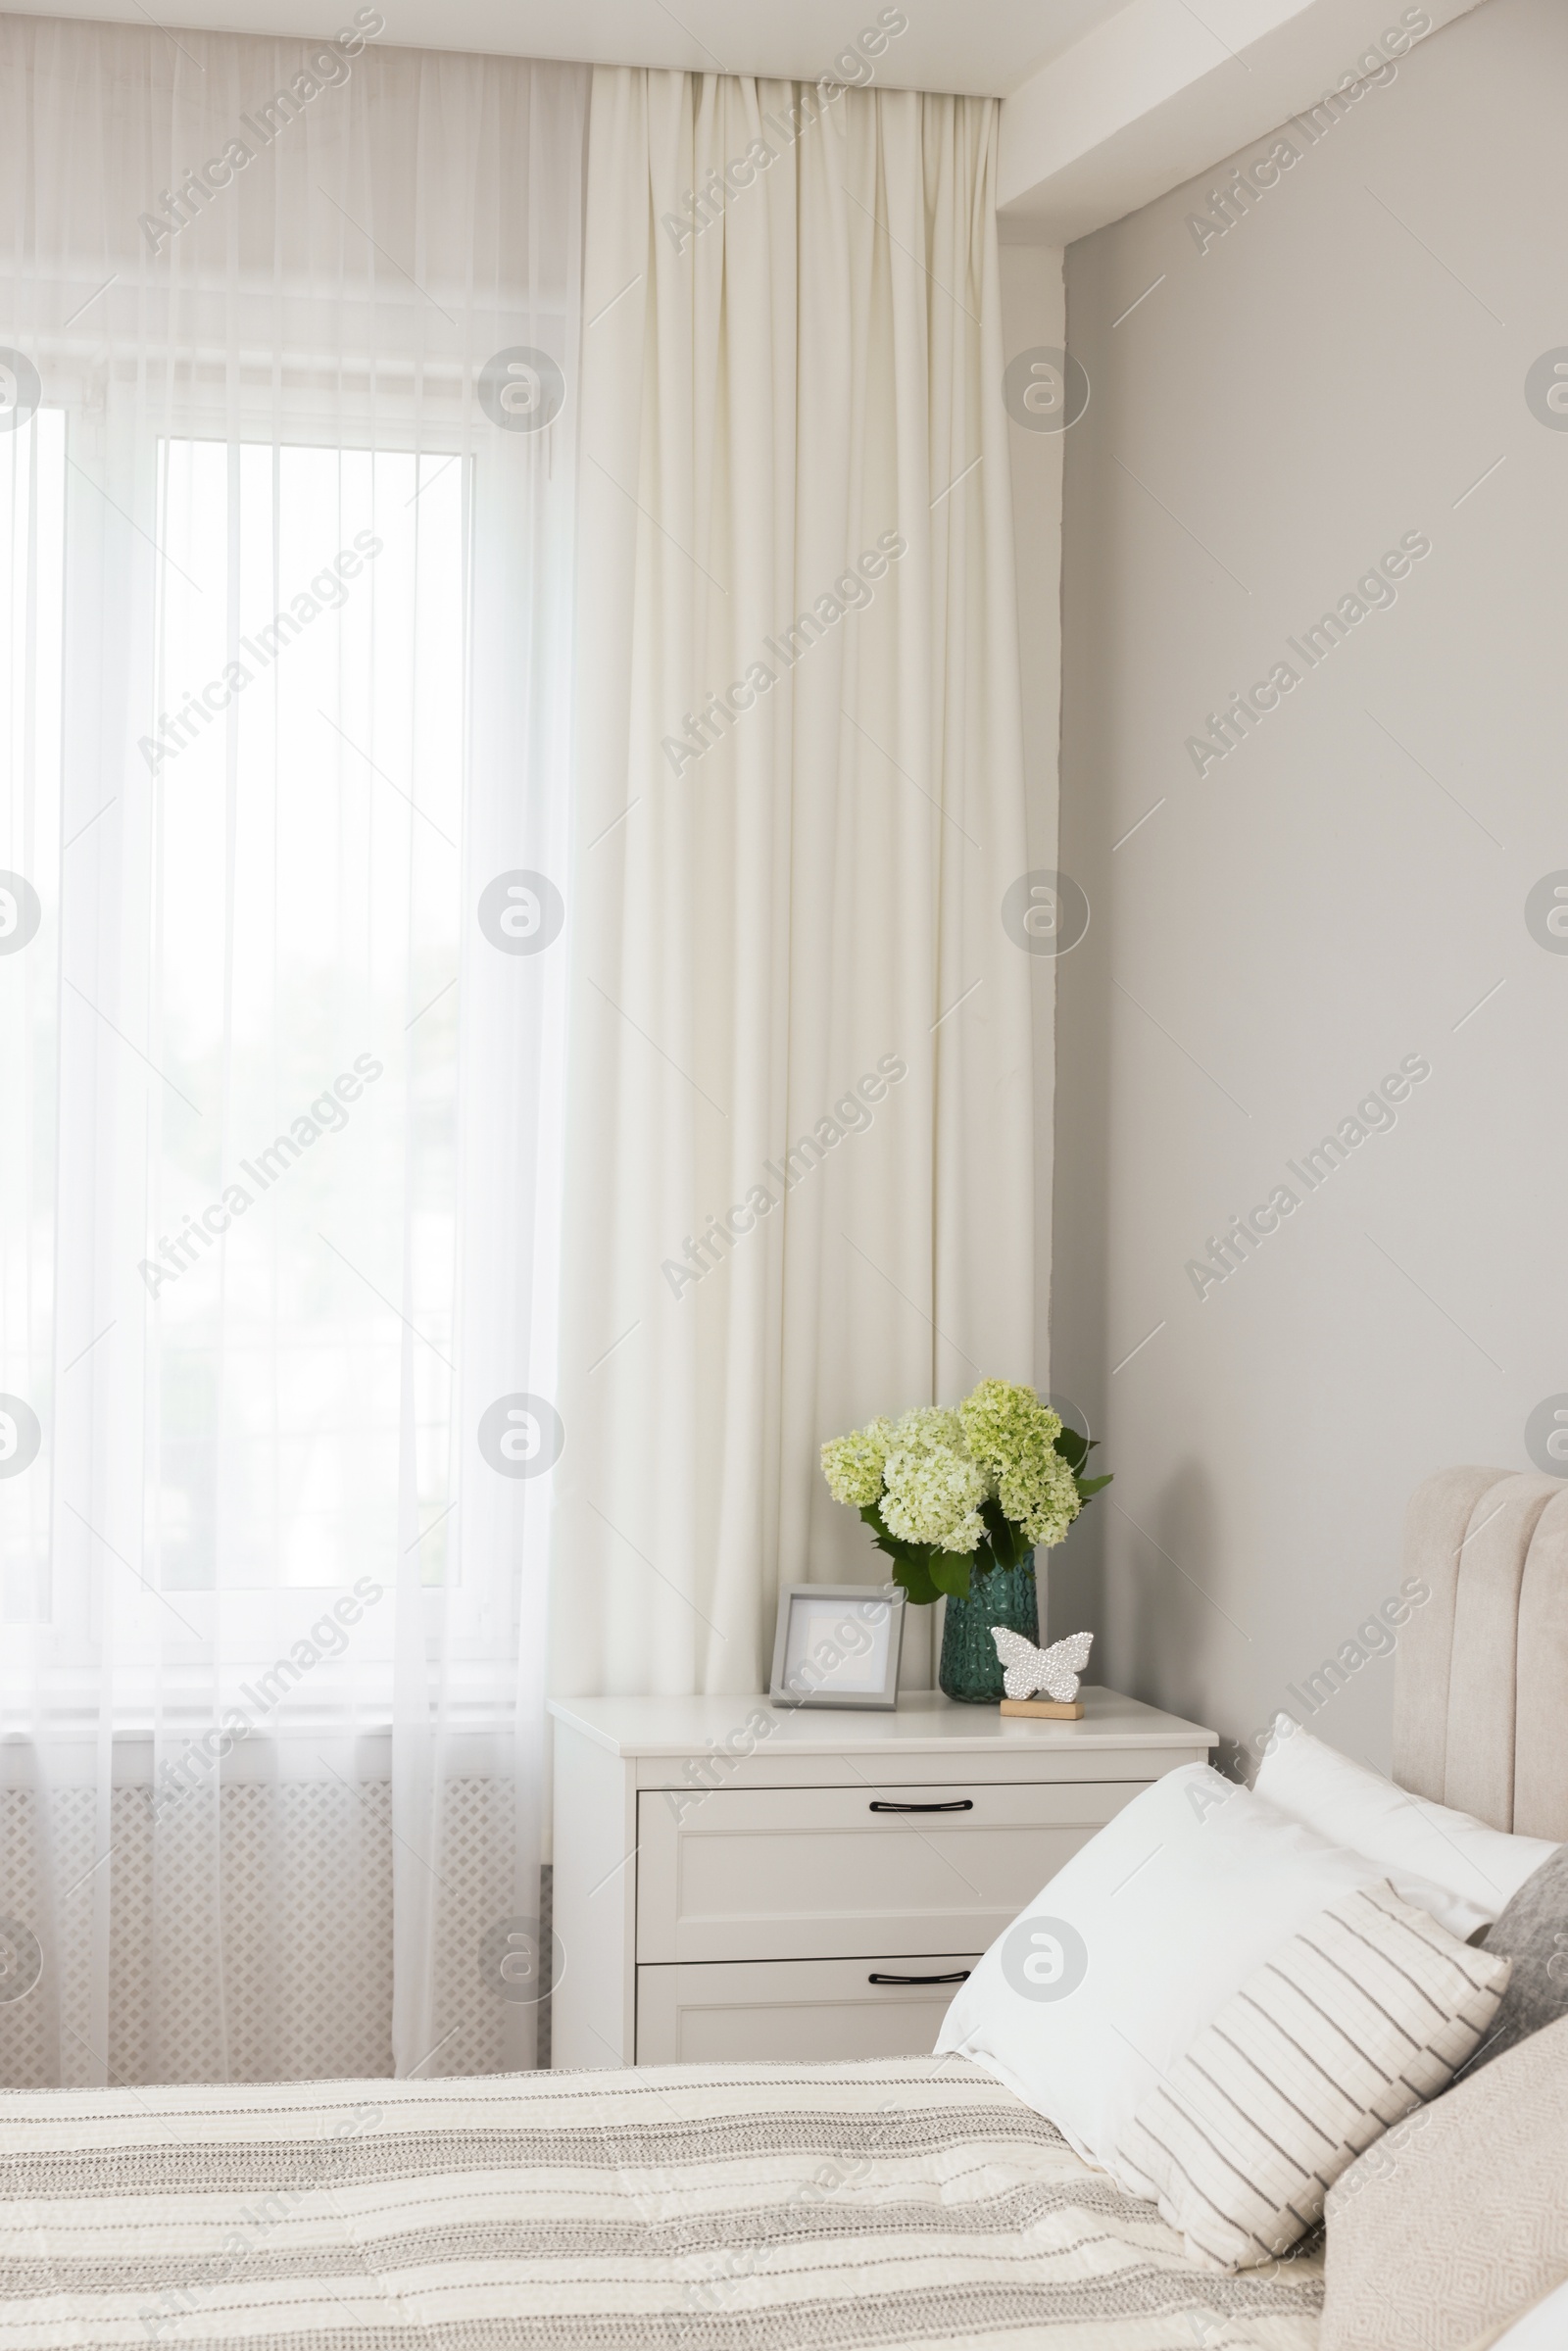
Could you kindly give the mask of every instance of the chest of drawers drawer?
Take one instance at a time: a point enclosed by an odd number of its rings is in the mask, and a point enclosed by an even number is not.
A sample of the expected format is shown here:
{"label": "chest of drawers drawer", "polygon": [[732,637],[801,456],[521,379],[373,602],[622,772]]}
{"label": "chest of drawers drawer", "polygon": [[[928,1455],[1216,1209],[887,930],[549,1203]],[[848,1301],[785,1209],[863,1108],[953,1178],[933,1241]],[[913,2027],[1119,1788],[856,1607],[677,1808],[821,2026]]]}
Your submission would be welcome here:
{"label": "chest of drawers drawer", "polygon": [[645,1789],[639,1795],[636,1955],[642,1963],[770,1960],[984,1949],[1080,1846],[1138,1791],[1127,1783],[992,1785],[950,1783],[716,1791],[697,1798]]}
{"label": "chest of drawers drawer", "polygon": [[936,1954],[914,1962],[858,1959],[644,1966],[637,1969],[636,2048],[642,2064],[742,2062],[822,2063],[923,2055],[931,2052],[948,2007],[979,1954]]}

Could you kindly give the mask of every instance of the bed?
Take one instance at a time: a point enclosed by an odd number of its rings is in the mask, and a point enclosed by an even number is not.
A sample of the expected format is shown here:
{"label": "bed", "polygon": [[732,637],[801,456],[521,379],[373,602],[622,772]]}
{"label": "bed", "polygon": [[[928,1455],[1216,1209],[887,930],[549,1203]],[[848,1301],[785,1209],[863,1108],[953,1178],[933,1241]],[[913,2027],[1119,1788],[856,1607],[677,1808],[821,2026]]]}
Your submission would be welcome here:
{"label": "bed", "polygon": [[929,2059],[823,2067],[682,2067],[466,2080],[18,2094],[9,2104],[3,2138],[10,2205],[0,2281],[0,2339],[10,2351],[156,2342],[306,2351],[859,2351],[859,2346],[1010,2346],[1058,2340],[1080,2351],[1310,2351],[1322,2285],[1313,2260],[1236,2279],[1195,2272],[1155,2213],[1078,2161],[1051,2126],[966,2062]]}
{"label": "bed", "polygon": [[[167,2343],[274,2351],[1017,2351],[1021,2344],[1095,2351],[1313,2351],[1323,2288],[1317,2252],[1233,2278],[1194,2267],[1155,2212],[1078,2160],[1053,2127],[962,2058],[829,2066],[680,2067],[471,2079],[7,2093],[1,2100],[0,2351]],[[1568,1689],[1568,1491],[1547,1480],[1465,1469],[1429,1481],[1411,1504],[1405,1565],[1432,1588],[1398,1654],[1396,1754],[1401,1784],[1538,1836],[1568,1837],[1568,1795],[1558,1732]],[[1455,1659],[1472,1674],[1461,1704]]]}

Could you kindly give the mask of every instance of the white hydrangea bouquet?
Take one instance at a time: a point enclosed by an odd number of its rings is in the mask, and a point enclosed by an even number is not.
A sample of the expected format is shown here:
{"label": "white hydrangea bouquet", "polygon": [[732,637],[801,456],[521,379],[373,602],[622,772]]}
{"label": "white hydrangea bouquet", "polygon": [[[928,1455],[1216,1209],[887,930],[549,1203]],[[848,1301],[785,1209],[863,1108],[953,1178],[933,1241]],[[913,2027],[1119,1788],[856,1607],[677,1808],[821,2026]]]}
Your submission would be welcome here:
{"label": "white hydrangea bouquet", "polygon": [[1110,1482],[1109,1474],[1086,1479],[1081,1473],[1096,1443],[1067,1428],[1029,1387],[983,1379],[956,1409],[917,1406],[895,1420],[882,1418],[821,1446],[823,1475],[835,1499],[858,1509],[893,1565],[893,1576],[915,1604],[969,1596],[971,1570],[1021,1566],[1036,1546],[1058,1543],[1088,1499]]}

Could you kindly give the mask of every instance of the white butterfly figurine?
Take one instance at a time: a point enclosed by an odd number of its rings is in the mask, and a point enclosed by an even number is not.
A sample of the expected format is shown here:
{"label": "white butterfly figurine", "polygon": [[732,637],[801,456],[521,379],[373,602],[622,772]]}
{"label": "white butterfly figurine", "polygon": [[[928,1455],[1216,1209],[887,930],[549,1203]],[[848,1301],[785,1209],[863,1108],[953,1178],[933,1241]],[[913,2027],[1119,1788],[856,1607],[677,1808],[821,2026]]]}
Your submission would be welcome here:
{"label": "white butterfly figurine", "polygon": [[990,1629],[1004,1670],[1004,1693],[1013,1700],[1026,1699],[1043,1689],[1053,1700],[1069,1704],[1077,1695],[1080,1672],[1087,1666],[1094,1638],[1092,1633],[1074,1634],[1043,1650],[1017,1633],[996,1625]]}

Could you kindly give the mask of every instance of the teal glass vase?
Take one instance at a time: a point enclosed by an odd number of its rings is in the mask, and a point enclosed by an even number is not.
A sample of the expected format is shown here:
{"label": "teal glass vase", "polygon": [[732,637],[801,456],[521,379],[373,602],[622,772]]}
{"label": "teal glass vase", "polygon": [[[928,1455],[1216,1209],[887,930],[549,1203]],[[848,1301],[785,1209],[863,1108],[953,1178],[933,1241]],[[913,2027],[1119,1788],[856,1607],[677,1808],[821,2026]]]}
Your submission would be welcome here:
{"label": "teal glass vase", "polygon": [[951,1698],[963,1703],[996,1705],[1004,1696],[1004,1671],[990,1628],[998,1624],[1017,1632],[1034,1644],[1039,1642],[1038,1603],[1034,1560],[1032,1552],[1018,1566],[983,1565],[978,1554],[972,1567],[968,1597],[947,1599],[939,1674],[940,1689]]}

